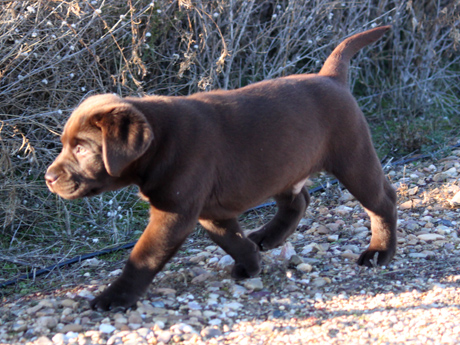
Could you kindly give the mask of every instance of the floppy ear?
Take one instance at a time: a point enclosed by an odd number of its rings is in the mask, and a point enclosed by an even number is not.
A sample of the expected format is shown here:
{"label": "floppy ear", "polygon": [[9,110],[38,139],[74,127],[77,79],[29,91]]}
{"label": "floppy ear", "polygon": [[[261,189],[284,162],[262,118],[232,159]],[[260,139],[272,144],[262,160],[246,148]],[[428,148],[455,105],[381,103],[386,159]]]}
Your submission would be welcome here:
{"label": "floppy ear", "polygon": [[151,127],[146,120],[143,114],[130,104],[124,103],[120,103],[95,115],[93,119],[93,124],[101,129],[102,133],[102,140],[103,162],[109,174],[113,176],[120,176],[122,172],[126,167],[145,153],[153,139],[153,132]]}

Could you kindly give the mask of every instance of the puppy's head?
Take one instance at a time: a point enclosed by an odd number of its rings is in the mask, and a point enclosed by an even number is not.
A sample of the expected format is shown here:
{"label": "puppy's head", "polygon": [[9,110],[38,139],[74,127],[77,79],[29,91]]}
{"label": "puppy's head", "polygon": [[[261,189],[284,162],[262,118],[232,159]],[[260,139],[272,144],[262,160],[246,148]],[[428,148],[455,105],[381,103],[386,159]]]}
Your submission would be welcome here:
{"label": "puppy's head", "polygon": [[86,100],[74,111],[65,125],[61,140],[63,146],[62,151],[46,172],[45,177],[48,188],[62,197],[68,199],[74,199],[98,194],[103,191],[117,189],[127,184],[123,172],[146,152],[153,139],[153,133],[143,114],[132,105],[117,96],[108,94],[90,97]]}

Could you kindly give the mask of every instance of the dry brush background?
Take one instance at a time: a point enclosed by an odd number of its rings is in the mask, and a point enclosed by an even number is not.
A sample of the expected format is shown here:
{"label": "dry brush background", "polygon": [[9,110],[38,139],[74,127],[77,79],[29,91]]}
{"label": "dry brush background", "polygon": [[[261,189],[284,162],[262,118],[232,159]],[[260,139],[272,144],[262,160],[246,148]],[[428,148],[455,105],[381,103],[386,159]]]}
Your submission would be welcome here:
{"label": "dry brush background", "polygon": [[48,192],[43,179],[44,170],[60,150],[59,136],[66,119],[76,105],[89,95],[106,92],[114,92],[124,96],[149,94],[182,95],[219,88],[232,89],[265,79],[297,73],[316,72],[336,44],[346,36],[382,24],[393,24],[393,31],[376,44],[360,52],[352,62],[351,87],[367,116],[374,134],[376,147],[384,154],[398,155],[442,144],[459,130],[460,62],[460,2],[450,0],[430,0],[414,1],[392,0],[334,1],[327,0],[305,1],[180,0],[138,1],[105,0],[31,1],[1,1],[0,21],[0,283],[16,274],[61,261],[71,256],[131,240],[141,231],[146,220],[146,206],[133,197],[133,188],[86,200],[66,203]]}

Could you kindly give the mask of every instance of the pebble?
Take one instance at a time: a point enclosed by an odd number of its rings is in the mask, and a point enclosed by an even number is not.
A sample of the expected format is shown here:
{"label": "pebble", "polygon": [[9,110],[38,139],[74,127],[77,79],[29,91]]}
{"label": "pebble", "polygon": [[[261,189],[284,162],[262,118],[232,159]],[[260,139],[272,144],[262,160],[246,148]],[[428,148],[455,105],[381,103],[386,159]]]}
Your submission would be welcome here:
{"label": "pebble", "polygon": [[327,236],[327,241],[331,242],[335,242],[338,241],[339,237],[339,235],[331,235]]}
{"label": "pebble", "polygon": [[307,263],[301,263],[303,264],[299,264],[296,268],[298,270],[302,272],[304,272],[308,273],[312,271],[313,267],[313,266]]}
{"label": "pebble", "polygon": [[218,265],[221,268],[225,268],[234,264],[234,259],[229,255],[225,255],[219,260]]}
{"label": "pebble", "polygon": [[424,241],[433,241],[443,239],[445,239],[445,236],[438,234],[431,233],[427,234],[423,234],[416,236],[420,239]]}
{"label": "pebble", "polygon": [[328,284],[329,281],[327,279],[319,277],[319,278],[314,279],[312,282],[312,284],[313,286],[318,288],[323,286],[327,284]]}
{"label": "pebble", "polygon": [[459,206],[460,204],[460,191],[456,193],[449,201],[452,207],[453,206]]}
{"label": "pebble", "polygon": [[57,326],[58,322],[58,320],[56,317],[48,316],[44,316],[37,319],[37,325],[43,327],[50,329],[52,329]]}
{"label": "pebble", "polygon": [[345,251],[347,252],[340,253],[341,257],[352,260],[358,260],[358,259],[360,255],[349,251]]}
{"label": "pebble", "polygon": [[67,324],[59,331],[63,333],[72,332],[80,332],[83,330],[83,326],[79,324]]}
{"label": "pebble", "polygon": [[339,215],[346,215],[352,212],[353,210],[353,209],[344,205],[343,205],[336,207],[335,212]]}
{"label": "pebble", "polygon": [[106,334],[109,334],[116,330],[117,329],[113,326],[109,324],[102,323],[99,327],[99,331]]}
{"label": "pebble", "polygon": [[261,278],[251,278],[253,279],[248,279],[244,281],[244,287],[247,289],[257,291],[262,290],[264,286],[262,281]]}
{"label": "pebble", "polygon": [[221,336],[222,334],[222,332],[216,327],[210,326],[202,329],[202,330],[200,333],[203,338],[207,339]]}
{"label": "pebble", "polygon": [[173,333],[172,333],[168,331],[161,331],[157,336],[156,341],[157,339],[158,343],[162,343],[166,344],[169,343],[169,342],[173,336]]}

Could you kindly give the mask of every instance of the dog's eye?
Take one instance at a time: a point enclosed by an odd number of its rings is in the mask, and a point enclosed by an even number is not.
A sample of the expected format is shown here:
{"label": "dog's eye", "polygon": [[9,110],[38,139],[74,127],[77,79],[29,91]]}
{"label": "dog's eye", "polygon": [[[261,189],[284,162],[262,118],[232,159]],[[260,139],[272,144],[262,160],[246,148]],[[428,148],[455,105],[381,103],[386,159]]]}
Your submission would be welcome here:
{"label": "dog's eye", "polygon": [[85,148],[81,145],[77,145],[75,148],[75,153],[79,155],[82,155],[86,153],[87,152],[86,148]]}

